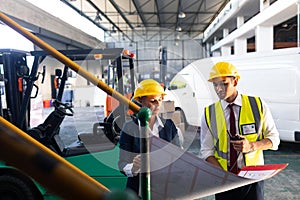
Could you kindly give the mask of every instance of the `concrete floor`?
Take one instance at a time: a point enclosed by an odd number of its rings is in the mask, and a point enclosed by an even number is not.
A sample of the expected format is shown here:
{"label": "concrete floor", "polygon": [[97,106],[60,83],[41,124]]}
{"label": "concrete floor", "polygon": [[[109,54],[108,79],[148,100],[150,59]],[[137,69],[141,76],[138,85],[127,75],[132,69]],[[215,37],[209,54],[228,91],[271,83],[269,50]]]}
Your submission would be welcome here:
{"label": "concrete floor", "polygon": [[[300,200],[300,144],[282,142],[278,151],[265,151],[265,164],[285,163],[289,163],[288,167],[280,173],[272,178],[265,180],[265,200]],[[102,108],[96,108],[91,107],[87,108],[74,108],[75,115],[72,117],[66,117],[61,127],[60,135],[65,145],[68,145],[75,141],[76,141],[78,132],[92,132],[92,129],[94,122],[103,121],[103,115],[104,113]],[[197,155],[200,147],[199,142],[199,138],[196,127],[188,127],[184,135],[185,138],[184,147],[187,151]],[[54,108],[43,109],[42,115],[47,116]],[[209,200],[214,199],[214,195],[203,198],[200,200]],[[40,122],[42,118],[40,117]]]}

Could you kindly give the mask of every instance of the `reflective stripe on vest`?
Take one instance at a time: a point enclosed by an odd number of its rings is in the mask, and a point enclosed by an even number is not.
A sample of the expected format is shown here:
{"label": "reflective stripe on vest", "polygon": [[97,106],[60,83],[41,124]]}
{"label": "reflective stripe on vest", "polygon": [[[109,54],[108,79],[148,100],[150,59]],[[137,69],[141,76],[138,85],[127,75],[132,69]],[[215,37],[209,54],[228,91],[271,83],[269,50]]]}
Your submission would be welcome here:
{"label": "reflective stripe on vest", "polygon": [[[224,114],[220,101],[219,101],[205,108],[205,116],[207,125],[210,131],[214,138],[215,153],[215,157],[218,161],[224,170],[227,170],[228,151],[227,130]],[[262,105],[259,97],[253,97],[242,95],[242,106],[240,110],[239,117],[239,133],[247,138],[250,142],[254,142],[263,138],[262,131],[264,130],[264,126],[260,124],[262,117]],[[262,151],[253,151],[255,152],[245,153],[244,156],[245,166],[264,164]]]}

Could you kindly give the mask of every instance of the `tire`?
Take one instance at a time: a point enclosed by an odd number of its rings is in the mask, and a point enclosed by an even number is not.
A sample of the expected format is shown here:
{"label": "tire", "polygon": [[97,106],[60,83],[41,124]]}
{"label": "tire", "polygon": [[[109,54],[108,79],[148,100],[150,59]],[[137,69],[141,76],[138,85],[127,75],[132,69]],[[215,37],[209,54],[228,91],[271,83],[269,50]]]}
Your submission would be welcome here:
{"label": "tire", "polygon": [[37,197],[36,192],[29,184],[21,179],[15,176],[6,175],[2,175],[1,177],[0,175],[0,200],[32,200],[41,199]]}

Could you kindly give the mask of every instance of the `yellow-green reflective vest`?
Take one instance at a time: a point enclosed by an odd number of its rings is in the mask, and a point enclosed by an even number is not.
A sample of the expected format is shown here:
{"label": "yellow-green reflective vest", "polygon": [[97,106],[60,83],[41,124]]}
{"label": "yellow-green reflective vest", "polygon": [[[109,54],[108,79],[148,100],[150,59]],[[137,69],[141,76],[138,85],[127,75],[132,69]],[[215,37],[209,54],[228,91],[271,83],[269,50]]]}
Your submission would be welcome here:
{"label": "yellow-green reflective vest", "polygon": [[[261,119],[263,114],[262,104],[259,97],[254,97],[242,95],[242,106],[240,110],[238,123],[239,133],[247,138],[250,142],[254,142],[262,139],[264,130],[264,123]],[[227,170],[228,158],[228,136],[226,124],[223,110],[220,101],[219,101],[205,108],[205,114],[206,122],[210,131],[213,136],[214,140],[215,151],[214,155],[217,160],[224,170]],[[244,160],[246,166],[257,165],[264,165],[263,152],[259,150],[243,154]]]}

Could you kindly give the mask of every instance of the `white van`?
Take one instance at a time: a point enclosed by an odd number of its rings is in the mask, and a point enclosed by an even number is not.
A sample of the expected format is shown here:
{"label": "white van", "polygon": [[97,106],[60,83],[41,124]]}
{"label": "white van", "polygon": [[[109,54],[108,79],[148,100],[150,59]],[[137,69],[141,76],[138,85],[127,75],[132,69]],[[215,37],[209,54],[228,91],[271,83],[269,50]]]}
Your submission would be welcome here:
{"label": "white van", "polygon": [[217,97],[211,84],[207,81],[211,67],[218,61],[227,61],[236,66],[241,76],[238,86],[238,92],[250,95],[260,96],[269,106],[278,129],[280,133],[280,137],[282,141],[300,142],[300,53],[300,48],[290,48],[261,53],[250,53],[240,56],[215,57],[198,60],[190,64],[184,68],[173,78],[167,91],[168,95],[165,97],[169,100],[174,100],[176,109],[181,110],[187,125],[200,126],[200,120],[204,110],[204,107],[216,101]]}

